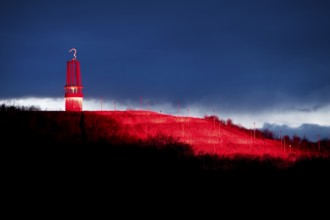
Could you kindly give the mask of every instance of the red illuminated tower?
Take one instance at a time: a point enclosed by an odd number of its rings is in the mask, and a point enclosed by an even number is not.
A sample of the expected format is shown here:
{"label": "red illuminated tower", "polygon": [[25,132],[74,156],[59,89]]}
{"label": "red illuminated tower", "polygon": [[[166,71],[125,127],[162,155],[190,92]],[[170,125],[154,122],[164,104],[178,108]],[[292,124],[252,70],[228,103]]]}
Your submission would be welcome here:
{"label": "red illuminated tower", "polygon": [[76,50],[77,49],[73,48],[68,52],[74,51],[74,57],[72,60],[68,61],[67,62],[66,80],[66,84],[64,88],[65,90],[65,111],[82,111],[83,94],[82,93],[83,86],[82,86],[80,70],[80,63],[76,58]]}

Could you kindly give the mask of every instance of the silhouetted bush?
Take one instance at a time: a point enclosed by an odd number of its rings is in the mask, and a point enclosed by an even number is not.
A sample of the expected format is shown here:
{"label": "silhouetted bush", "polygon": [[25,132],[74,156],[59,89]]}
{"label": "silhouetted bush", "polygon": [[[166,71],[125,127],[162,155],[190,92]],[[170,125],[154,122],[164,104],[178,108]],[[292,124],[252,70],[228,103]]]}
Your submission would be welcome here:
{"label": "silhouetted bush", "polygon": [[16,106],[10,105],[12,106],[6,106],[5,104],[1,104],[3,105],[0,105],[0,111],[41,111],[41,108],[37,106],[32,105],[30,106]]}
{"label": "silhouetted bush", "polygon": [[293,146],[294,147],[298,149],[300,148],[301,138],[295,135],[294,134],[292,142]]}
{"label": "silhouetted bush", "polygon": [[274,139],[274,135],[273,132],[267,129],[266,128],[263,132],[264,139],[265,138],[270,139]]}
{"label": "silhouetted bush", "polygon": [[218,126],[219,122],[221,125],[225,125],[226,124],[225,121],[219,119],[218,116],[214,115],[209,115],[211,116],[206,115],[205,114],[204,119],[211,122],[215,122]]}
{"label": "silhouetted bush", "polygon": [[227,119],[226,124],[227,126],[232,127],[234,125],[232,119]]}
{"label": "silhouetted bush", "polygon": [[330,152],[330,139],[322,139],[320,142],[320,144],[321,152],[325,152],[329,154]]}

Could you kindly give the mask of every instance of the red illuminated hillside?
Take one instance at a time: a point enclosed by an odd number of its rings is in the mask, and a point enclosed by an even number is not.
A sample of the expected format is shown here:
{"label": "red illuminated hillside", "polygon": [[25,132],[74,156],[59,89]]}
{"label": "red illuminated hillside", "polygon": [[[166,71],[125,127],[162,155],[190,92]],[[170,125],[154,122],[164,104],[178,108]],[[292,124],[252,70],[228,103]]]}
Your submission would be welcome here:
{"label": "red illuminated hillside", "polygon": [[19,146],[29,144],[33,146],[39,145],[44,146],[90,146],[94,145],[121,146],[143,146],[147,145],[154,146],[189,146],[195,155],[217,155],[223,157],[233,157],[240,156],[252,158],[261,157],[282,158],[295,160],[299,157],[316,157],[329,155],[329,142],[324,142],[321,149],[314,143],[303,140],[291,140],[285,137],[282,141],[273,139],[271,135],[264,132],[251,130],[233,124],[228,119],[226,123],[215,116],[200,118],[167,115],[149,111],[94,111],[72,112],[49,112],[26,108],[20,108],[1,106],[2,138],[4,142]]}
{"label": "red illuminated hillside", "polygon": [[295,158],[303,153],[289,144],[284,147],[279,140],[267,139],[257,135],[254,139],[254,131],[243,128],[233,125],[227,124],[211,117],[209,119],[189,117],[180,117],[148,111],[100,111],[96,112],[84,112],[85,115],[94,114],[105,116],[113,119],[120,124],[123,130],[122,132],[134,139],[146,140],[147,138],[159,136],[169,136],[179,141],[191,145],[195,153],[205,153],[216,154],[226,156],[242,155],[253,156],[266,156],[286,158],[290,155],[290,158]]}
{"label": "red illuminated hillside", "polygon": [[110,172],[138,173],[158,170],[174,172],[203,172],[207,170],[215,171],[223,174],[231,171],[240,173],[248,170],[257,173],[273,173],[282,172],[276,168],[282,169],[290,166],[288,172],[308,172],[312,174],[316,171],[321,173],[329,167],[329,143],[323,143],[320,152],[313,142],[307,144],[302,141],[297,144],[291,141],[281,144],[282,141],[264,138],[266,133],[257,130],[254,139],[254,131],[237,126],[228,121],[225,123],[214,117],[197,118],[168,115],[147,111],[86,111],[80,112],[42,111],[32,108],[5,107],[0,105],[0,112],[2,149],[9,151],[8,155],[22,167],[38,161],[37,166],[65,164],[64,167],[86,163],[98,170],[103,170],[102,173]]}

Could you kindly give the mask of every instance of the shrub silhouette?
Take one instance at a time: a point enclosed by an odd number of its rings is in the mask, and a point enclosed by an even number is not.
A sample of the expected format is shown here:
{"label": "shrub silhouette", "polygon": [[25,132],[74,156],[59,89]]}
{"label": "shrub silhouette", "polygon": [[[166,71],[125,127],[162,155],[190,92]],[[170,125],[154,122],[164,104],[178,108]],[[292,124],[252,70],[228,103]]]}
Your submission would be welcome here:
{"label": "shrub silhouette", "polygon": [[30,106],[6,106],[5,104],[1,104],[3,105],[0,105],[0,111],[41,111],[41,108],[37,106],[32,105]]}
{"label": "shrub silhouette", "polygon": [[267,129],[266,128],[263,132],[264,139],[265,138],[270,139],[274,139],[274,133],[271,131]]}

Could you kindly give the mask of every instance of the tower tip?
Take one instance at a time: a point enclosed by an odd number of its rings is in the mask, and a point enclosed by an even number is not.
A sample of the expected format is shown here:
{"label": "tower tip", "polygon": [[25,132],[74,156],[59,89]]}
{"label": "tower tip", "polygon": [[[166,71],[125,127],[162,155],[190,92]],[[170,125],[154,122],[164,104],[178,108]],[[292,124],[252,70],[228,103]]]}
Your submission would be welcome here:
{"label": "tower tip", "polygon": [[69,52],[74,51],[74,58],[73,56],[72,60],[76,60],[76,56],[77,50],[74,48],[73,48],[69,50]]}

